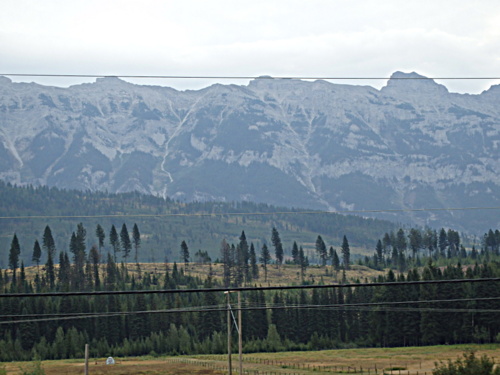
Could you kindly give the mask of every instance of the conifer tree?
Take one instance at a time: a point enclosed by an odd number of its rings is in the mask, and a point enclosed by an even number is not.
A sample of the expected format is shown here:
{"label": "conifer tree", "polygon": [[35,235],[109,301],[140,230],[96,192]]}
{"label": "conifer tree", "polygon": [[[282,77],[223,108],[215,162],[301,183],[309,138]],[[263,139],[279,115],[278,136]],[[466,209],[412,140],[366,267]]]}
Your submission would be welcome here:
{"label": "conifer tree", "polygon": [[98,245],[99,257],[103,262],[102,249],[104,246],[105,237],[106,237],[104,230],[100,224],[97,224],[95,234],[98,240]]}
{"label": "conifer tree", "polygon": [[90,262],[92,266],[92,269],[93,283],[96,289],[99,289],[100,285],[99,270],[100,257],[98,248],[96,246],[92,246],[89,253]]}
{"label": "conifer tree", "polygon": [[100,253],[103,246],[104,246],[105,234],[104,230],[100,224],[97,224],[96,231],[96,236],[98,239],[98,247]]}
{"label": "conifer tree", "polygon": [[419,229],[413,228],[411,228],[408,236],[409,240],[409,245],[412,251],[412,255],[415,260],[416,257],[418,252],[423,245],[423,240],[422,235]]}
{"label": "conifer tree", "polygon": [[135,261],[137,265],[138,263],[138,251],[141,245],[141,235],[138,227],[136,223],[134,223],[133,230],[133,235],[132,233],[134,247],[135,251]]}
{"label": "conifer tree", "polygon": [[446,255],[445,251],[448,246],[448,241],[446,232],[444,228],[441,228],[438,239],[438,247],[440,252],[440,256],[445,257]]}
{"label": "conifer tree", "polygon": [[116,264],[117,260],[117,254],[120,250],[120,245],[119,240],[118,233],[114,225],[112,225],[110,232],[109,238],[111,246],[112,246],[113,252],[114,263]]}
{"label": "conifer tree", "polygon": [[271,256],[268,248],[266,244],[263,244],[261,251],[261,254],[259,259],[264,269],[265,278],[265,282],[267,282],[267,266],[269,263],[271,259]]}
{"label": "conifer tree", "polygon": [[44,229],[44,233],[42,239],[42,245],[45,250],[49,253],[50,252],[52,256],[52,260],[54,258],[56,250],[55,242],[52,233],[51,229],[48,224]]}
{"label": "conifer tree", "polygon": [[240,245],[241,244],[238,244],[235,250],[235,266],[234,285],[237,287],[241,286],[245,276],[245,268],[244,256],[243,251]]}
{"label": "conifer tree", "polygon": [[181,257],[185,265],[185,269],[187,269],[187,265],[189,262],[190,256],[188,247],[185,241],[183,240],[181,244]]}
{"label": "conifer tree", "polygon": [[71,276],[71,266],[68,254],[65,252],[60,252],[59,259],[59,264],[58,277],[57,277],[59,284],[59,288],[64,291],[69,291],[69,288]]}
{"label": "conifer tree", "polygon": [[118,270],[114,261],[113,257],[108,253],[107,263],[106,268],[106,286],[107,290],[114,290],[117,282],[118,280]]}
{"label": "conifer tree", "polygon": [[259,278],[259,271],[257,263],[257,258],[255,250],[253,243],[251,243],[250,248],[250,263],[252,279],[254,279],[254,280]]}
{"label": "conifer tree", "polygon": [[42,253],[40,245],[38,241],[39,240],[35,240],[34,246],[33,248],[32,261],[36,263],[37,267],[37,273],[38,271]]}
{"label": "conifer tree", "polygon": [[16,234],[14,234],[11,244],[10,250],[9,253],[9,266],[10,268],[13,272],[13,284],[16,284],[16,273],[17,269],[19,266],[19,259],[21,251],[19,241]]}
{"label": "conifer tree", "polygon": [[383,264],[384,255],[383,254],[383,248],[381,240],[378,240],[376,246],[375,252],[376,252],[377,263],[379,264]]}
{"label": "conifer tree", "polygon": [[278,268],[280,267],[283,261],[284,252],[282,244],[279,233],[275,227],[273,227],[271,241],[275,249],[275,254],[276,262],[278,266]]}
{"label": "conifer tree", "polygon": [[249,264],[250,256],[249,248],[245,233],[243,230],[242,232],[239,239],[240,241],[239,245],[239,249],[241,253],[241,263],[242,271],[246,281],[249,281],[251,277]]}
{"label": "conifer tree", "polygon": [[425,247],[428,251],[428,256],[431,257],[434,251],[437,247],[437,235],[436,231],[429,228],[424,232],[423,237],[423,247]]}
{"label": "conifer tree", "polygon": [[406,253],[407,247],[407,243],[404,231],[400,228],[397,233],[396,236],[396,247],[399,253],[400,252]]}
{"label": "conifer tree", "polygon": [[306,270],[309,265],[308,259],[307,258],[304,253],[302,246],[300,246],[299,251],[299,262],[300,268],[301,280],[304,281],[305,275]]}
{"label": "conifer tree", "polygon": [[82,287],[85,283],[85,274],[84,269],[86,261],[86,231],[82,223],[77,224],[77,231],[72,233],[70,244],[70,251],[73,253],[74,267],[75,272],[72,275],[74,284],[76,288]]}
{"label": "conifer tree", "polygon": [[320,257],[321,263],[322,266],[326,266],[327,258],[328,257],[327,252],[327,248],[325,243],[320,235],[318,235],[315,245],[316,251],[317,252],[319,257]]}
{"label": "conifer tree", "polygon": [[232,264],[232,260],[230,247],[228,243],[227,243],[225,239],[223,239],[221,243],[221,260],[223,264],[223,281],[224,287],[229,287],[231,283]]}
{"label": "conifer tree", "polygon": [[292,258],[293,264],[299,265],[300,264],[299,259],[299,249],[297,244],[296,241],[294,241],[292,247]]}
{"label": "conifer tree", "polygon": [[128,257],[130,254],[132,248],[132,244],[130,238],[127,227],[125,223],[123,223],[120,233],[120,241],[122,248],[123,254],[124,260],[125,258],[125,263],[127,263]]}
{"label": "conifer tree", "polygon": [[384,256],[387,257],[389,254],[391,250],[393,245],[391,240],[391,236],[387,233],[385,233],[383,238],[382,240]]}
{"label": "conifer tree", "polygon": [[340,269],[340,260],[337,251],[332,246],[330,249],[331,255],[332,267],[337,271],[341,270]]}
{"label": "conifer tree", "polygon": [[347,270],[351,269],[350,268],[350,249],[348,241],[345,235],[344,234],[341,250],[342,252],[344,269]]}
{"label": "conifer tree", "polygon": [[52,256],[52,252],[48,252],[48,258],[46,264],[46,273],[48,282],[51,289],[54,288],[55,284],[55,271],[54,262]]}

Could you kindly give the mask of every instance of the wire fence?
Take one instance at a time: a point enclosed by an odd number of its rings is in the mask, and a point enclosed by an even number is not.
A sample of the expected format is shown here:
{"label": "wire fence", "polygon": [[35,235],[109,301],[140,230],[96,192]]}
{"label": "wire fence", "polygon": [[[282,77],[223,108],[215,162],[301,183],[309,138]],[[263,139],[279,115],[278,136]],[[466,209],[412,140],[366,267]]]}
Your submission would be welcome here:
{"label": "wire fence", "polygon": [[[248,365],[249,363],[264,367],[259,369],[243,369],[242,375],[301,375],[313,373],[349,374],[379,375],[432,375],[432,370],[422,369],[421,362],[418,369],[408,369],[408,365],[389,364],[389,366],[384,368],[356,366],[340,365],[323,365],[307,363],[298,363],[252,357],[245,357],[244,363]],[[192,366],[197,366],[217,371],[222,374],[229,374],[229,369],[227,361],[227,356],[211,356],[211,359],[173,358],[167,358],[166,361],[170,363],[179,363],[188,364]],[[233,359],[232,364],[232,374],[239,374],[238,362]]]}

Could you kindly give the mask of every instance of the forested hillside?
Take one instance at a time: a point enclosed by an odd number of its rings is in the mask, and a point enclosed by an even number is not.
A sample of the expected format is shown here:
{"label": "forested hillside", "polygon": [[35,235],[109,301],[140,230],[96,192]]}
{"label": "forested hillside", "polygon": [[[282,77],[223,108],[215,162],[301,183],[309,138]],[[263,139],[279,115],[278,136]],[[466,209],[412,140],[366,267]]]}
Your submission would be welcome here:
{"label": "forested hillside", "polygon": [[[103,268],[90,263],[81,270],[77,263],[63,263],[51,277],[46,275],[47,269],[35,270],[35,279],[29,279],[24,268],[19,269],[16,276],[6,271],[0,272],[0,313],[2,320],[0,327],[0,361],[83,357],[84,344],[89,343],[92,357],[168,354],[226,353],[226,309],[224,284],[209,272],[204,278],[189,276],[189,267],[165,264],[159,271],[138,274],[116,264],[110,256]],[[499,341],[500,325],[496,317],[500,304],[498,297],[499,281],[471,283],[466,280],[500,277],[499,262],[486,262],[487,258],[498,260],[498,256],[483,248],[479,260],[485,261],[465,269],[459,265],[440,268],[430,262],[421,270],[414,269],[398,274],[391,270],[375,280],[343,280],[344,284],[316,289],[268,290],[259,289],[242,292],[244,352],[292,350],[312,350],[364,346],[378,347],[478,342],[476,343]],[[89,291],[102,290],[122,292],[117,295],[87,295],[43,296],[30,293],[54,291]],[[421,280],[461,280],[450,284],[414,284]],[[27,292],[29,296],[13,297],[15,292]],[[260,278],[252,280],[255,284],[262,285],[262,271]],[[231,286],[236,281],[234,273],[230,280]],[[294,264],[284,266],[299,271]],[[372,281],[386,284],[371,286]],[[209,288],[219,288],[211,293]],[[237,305],[233,297],[233,309]],[[136,293],[127,295],[133,289]],[[150,291],[154,294],[141,294]]]}
{"label": "forested hillside", "polygon": [[[253,289],[242,291],[244,348],[245,352],[337,348],[359,346],[393,346],[500,341],[500,324],[496,316],[500,305],[498,294],[500,271],[500,230],[490,229],[470,247],[456,230],[450,229],[397,228],[389,223],[342,215],[284,210],[258,204],[187,204],[136,194],[95,194],[44,188],[20,188],[0,183],[5,266],[0,266],[0,361],[82,357],[85,343],[89,343],[93,357],[151,354],[225,353],[227,339],[225,291],[243,287]],[[151,269],[140,260],[159,255],[152,250],[168,238],[172,247],[160,247],[161,255],[177,259],[174,263],[159,258]],[[370,243],[363,256],[353,257],[353,244]],[[455,280],[448,284],[416,284],[420,281]],[[379,277],[371,276],[366,267],[378,270]],[[273,271],[273,285],[267,275]],[[296,289],[283,289],[284,284]]]}
{"label": "forested hillside", "polygon": [[322,235],[326,243],[335,247],[340,246],[343,236],[347,235],[352,247],[373,248],[377,239],[385,233],[396,229],[395,225],[387,221],[362,218],[358,216],[316,212],[272,206],[247,202],[225,202],[184,203],[137,193],[111,194],[99,192],[81,191],[42,187],[17,187],[0,181],[0,267],[6,268],[8,263],[8,252],[12,236],[16,233],[20,240],[21,258],[26,266],[32,264],[31,255],[35,240],[41,241],[46,225],[51,228],[57,250],[69,251],[71,234],[81,222],[88,232],[86,239],[89,248],[99,241],[94,234],[99,224],[105,232],[104,251],[111,251],[109,235],[113,225],[120,231],[124,223],[130,232],[136,223],[142,235],[142,244],[138,255],[139,261],[162,262],[167,258],[171,261],[180,260],[179,251],[181,242],[185,241],[193,253],[199,250],[206,252],[214,259],[219,256],[220,241],[236,242],[244,229],[249,240],[259,247],[268,241],[271,228],[276,227],[280,232],[284,245],[284,250],[289,256],[294,241],[303,244],[306,250],[314,250],[314,243],[318,235]]}

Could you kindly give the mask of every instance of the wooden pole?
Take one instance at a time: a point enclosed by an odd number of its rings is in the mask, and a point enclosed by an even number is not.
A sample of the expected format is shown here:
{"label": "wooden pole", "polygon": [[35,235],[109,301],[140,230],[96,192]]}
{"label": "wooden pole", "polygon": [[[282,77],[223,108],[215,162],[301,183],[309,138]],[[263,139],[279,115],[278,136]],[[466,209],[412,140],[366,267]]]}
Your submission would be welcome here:
{"label": "wooden pole", "polygon": [[241,299],[241,293],[242,292],[238,291],[238,331],[239,337],[238,335],[239,341],[239,371],[240,375],[243,374],[243,370],[242,351],[242,320]]}
{"label": "wooden pole", "polygon": [[84,374],[87,375],[88,375],[89,372],[88,371],[89,353],[89,345],[87,344],[85,344],[85,359]]}
{"label": "wooden pole", "polygon": [[232,375],[232,369],[231,348],[231,321],[230,300],[230,295],[229,290],[227,293],[226,291],[227,297],[227,326],[228,346],[228,361],[229,375]]}

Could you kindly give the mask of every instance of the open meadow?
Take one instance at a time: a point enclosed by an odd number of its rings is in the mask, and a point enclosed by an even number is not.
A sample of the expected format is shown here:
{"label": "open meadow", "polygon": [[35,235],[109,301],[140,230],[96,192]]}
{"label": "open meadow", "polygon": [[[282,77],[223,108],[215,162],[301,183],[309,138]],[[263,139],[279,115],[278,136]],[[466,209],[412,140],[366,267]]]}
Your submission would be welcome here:
{"label": "open meadow", "polygon": [[[322,373],[339,374],[392,374],[431,375],[436,362],[452,360],[462,356],[465,350],[471,349],[475,351],[477,356],[486,355],[500,363],[500,345],[454,345],[419,347],[350,349],[300,352],[261,353],[243,354],[243,369],[246,374],[291,374],[299,375]],[[97,375],[104,374],[128,375],[183,374],[228,374],[227,355],[199,355],[197,356],[152,357],[115,358],[117,363],[113,365],[105,365],[105,358],[93,359],[89,360],[89,374]],[[84,372],[83,358],[71,360],[43,361],[41,365],[46,375],[70,375]],[[11,362],[2,364],[6,370],[6,374],[38,374],[30,370],[35,364],[28,362]],[[234,374],[238,373],[238,354],[232,356]]]}
{"label": "open meadow", "polygon": [[[281,285],[300,285],[302,281],[300,273],[300,269],[298,265],[284,264],[278,269],[276,265],[270,264],[267,268],[267,283],[265,280],[264,269],[259,266],[259,279],[253,280],[251,284],[276,286]],[[323,267],[314,265],[307,267],[305,274],[304,280],[311,283],[335,284],[341,282],[343,276],[342,271],[336,271],[330,266]],[[223,276],[223,263],[204,264],[192,262],[187,264],[186,274],[203,279],[207,277],[210,270],[214,279],[222,282]],[[346,279],[351,282],[358,279],[362,282],[366,279],[370,281],[380,275],[386,274],[386,272],[372,269],[367,267],[354,264],[345,273]],[[146,272],[157,275],[163,278],[166,266],[161,263],[140,263],[142,273]],[[131,275],[137,273],[136,265],[131,263],[126,265]],[[184,263],[177,263],[178,269],[185,269]],[[171,273],[173,265],[173,263],[167,264]]]}

